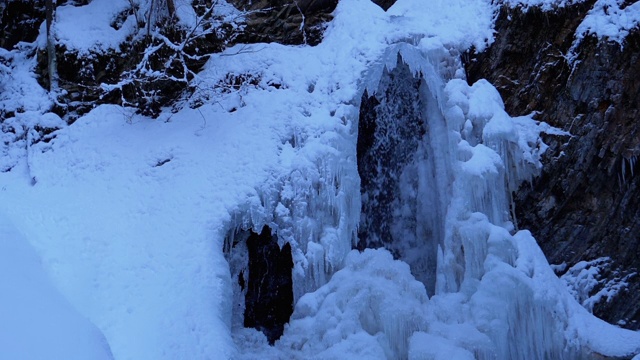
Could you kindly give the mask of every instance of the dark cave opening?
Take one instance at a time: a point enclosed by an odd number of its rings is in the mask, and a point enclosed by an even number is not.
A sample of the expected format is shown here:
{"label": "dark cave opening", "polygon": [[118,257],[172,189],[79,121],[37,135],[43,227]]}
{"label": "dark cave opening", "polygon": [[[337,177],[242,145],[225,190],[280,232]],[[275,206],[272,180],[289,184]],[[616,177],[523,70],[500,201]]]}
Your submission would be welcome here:
{"label": "dark cave opening", "polygon": [[244,328],[254,328],[264,333],[271,345],[283,335],[285,323],[288,323],[293,310],[293,288],[292,275],[293,263],[290,244],[286,243],[281,249],[278,243],[278,239],[268,226],[264,226],[260,234],[252,231],[246,241],[248,256],[248,280],[242,271],[238,276],[238,283],[245,293]]}

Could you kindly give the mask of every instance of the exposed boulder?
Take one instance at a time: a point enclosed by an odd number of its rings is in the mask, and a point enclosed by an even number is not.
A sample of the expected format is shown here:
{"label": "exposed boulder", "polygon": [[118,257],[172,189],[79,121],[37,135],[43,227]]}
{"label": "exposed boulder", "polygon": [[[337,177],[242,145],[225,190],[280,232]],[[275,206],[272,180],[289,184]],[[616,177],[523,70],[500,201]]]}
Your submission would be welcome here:
{"label": "exposed boulder", "polygon": [[[538,119],[570,132],[571,136],[550,137],[545,140],[550,146],[545,158],[543,172],[530,186],[523,186],[515,196],[518,225],[531,230],[551,263],[572,265],[582,260],[610,257],[614,267],[628,273],[640,269],[640,171],[637,160],[640,156],[640,124],[639,120],[640,92],[640,30],[636,28],[627,36],[624,46],[588,35],[573,52],[575,58],[570,57],[575,31],[595,1],[588,1],[546,13],[534,7],[527,11],[502,7],[496,22],[496,42],[482,54],[471,54],[466,65],[469,81],[486,78],[496,85],[504,100],[507,111],[513,114],[537,113]],[[627,290],[594,306],[594,314],[606,320],[633,329],[640,329],[640,276],[631,276]],[[604,275],[611,279],[621,273],[612,271]]]}

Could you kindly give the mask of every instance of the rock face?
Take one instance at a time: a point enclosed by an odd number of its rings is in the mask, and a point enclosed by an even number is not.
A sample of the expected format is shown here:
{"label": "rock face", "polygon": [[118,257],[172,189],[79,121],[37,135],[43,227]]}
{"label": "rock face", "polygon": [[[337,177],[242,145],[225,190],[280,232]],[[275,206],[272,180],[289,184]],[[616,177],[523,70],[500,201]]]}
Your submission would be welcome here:
{"label": "rock face", "polygon": [[10,1],[0,3],[0,48],[10,50],[19,42],[31,42],[35,40],[38,34],[41,22],[44,20],[45,16],[44,2],[40,2],[34,3],[29,0],[8,0]]}
{"label": "rock face", "polygon": [[[622,269],[604,274],[609,280],[640,269],[640,182],[638,162],[640,155],[640,76],[640,31],[636,28],[627,36],[624,46],[591,37],[585,38],[574,52],[578,56],[571,64],[567,59],[576,29],[595,1],[588,1],[550,12],[543,12],[534,8],[526,12],[518,9],[502,8],[497,19],[495,43],[484,53],[471,55],[466,64],[469,81],[485,78],[495,84],[503,97],[507,111],[515,115],[538,112],[537,118],[572,134],[544,139],[550,146],[545,158],[543,172],[530,186],[523,186],[515,196],[518,225],[531,230],[551,263],[572,265],[582,260],[611,257],[614,269]],[[631,276],[627,290],[607,302],[603,301],[594,306],[594,314],[606,320],[633,329],[640,329],[640,276]]]}
{"label": "rock face", "polygon": [[302,0],[296,1],[282,0],[270,1],[264,0],[258,1],[232,0],[231,3],[240,10],[246,11],[246,26],[242,34],[237,39],[239,43],[275,42],[288,45],[301,44],[316,45],[321,42],[325,23],[332,19],[331,14],[337,5],[338,0]]}

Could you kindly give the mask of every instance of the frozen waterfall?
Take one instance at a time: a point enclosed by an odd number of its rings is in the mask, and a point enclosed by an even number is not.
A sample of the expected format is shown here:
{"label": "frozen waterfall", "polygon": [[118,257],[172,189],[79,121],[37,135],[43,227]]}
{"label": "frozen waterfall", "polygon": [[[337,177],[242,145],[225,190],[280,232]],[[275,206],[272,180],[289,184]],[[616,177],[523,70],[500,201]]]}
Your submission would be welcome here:
{"label": "frozen waterfall", "polygon": [[451,156],[447,127],[438,99],[441,95],[442,81],[434,72],[428,79],[422,76],[416,76],[400,56],[399,65],[391,70],[385,67],[377,90],[369,98],[367,90],[361,105],[357,152],[363,204],[359,232],[359,247],[384,247],[409,264],[415,277],[426,285],[429,295],[434,295],[436,279],[436,268],[438,248],[443,246],[445,234],[445,217],[451,192],[453,158]]}
{"label": "frozen waterfall", "polygon": [[[509,117],[496,89],[486,81],[467,85],[457,52],[443,48],[421,47],[419,40],[393,44],[363,78],[359,112],[344,112],[345,125],[359,118],[356,144],[356,126],[340,129],[315,138],[301,136],[286,144],[283,150],[295,170],[266,188],[260,205],[248,207],[232,226],[232,235],[243,229],[259,230],[265,223],[272,227],[281,247],[289,243],[293,259],[294,310],[281,338],[268,348],[257,331],[235,327],[236,338],[245,359],[260,353],[271,357],[329,359],[360,358],[381,359],[580,359],[597,355],[628,356],[638,352],[639,336],[603,323],[580,307],[556,277],[528,230],[518,231],[512,216],[511,192],[538,173],[545,147],[538,134],[558,131],[527,116]],[[246,275],[250,265],[242,239],[229,235],[226,249],[233,279]],[[627,342],[608,343],[589,333],[590,326]],[[236,284],[236,320],[242,317],[244,293]]]}

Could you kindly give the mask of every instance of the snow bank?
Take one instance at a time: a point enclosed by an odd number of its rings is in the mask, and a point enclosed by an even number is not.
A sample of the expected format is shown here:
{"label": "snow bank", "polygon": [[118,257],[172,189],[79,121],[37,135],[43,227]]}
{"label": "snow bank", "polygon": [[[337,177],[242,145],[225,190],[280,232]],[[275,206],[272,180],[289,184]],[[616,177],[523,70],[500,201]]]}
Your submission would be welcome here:
{"label": "snow bank", "polygon": [[27,359],[34,360],[57,359],[82,360],[89,359],[103,360],[112,359],[109,347],[100,331],[90,322],[79,314],[55,288],[47,277],[38,257],[26,240],[15,228],[4,214],[0,213],[0,294],[0,324],[0,359]]}
{"label": "snow bank", "polygon": [[248,159],[270,152],[268,142],[255,143],[252,147],[240,146],[248,133],[257,137],[266,130],[255,124],[235,125],[232,119],[218,121],[215,127],[207,125],[196,110],[174,117],[175,122],[154,121],[133,115],[118,107],[103,105],[77,121],[73,126],[62,129],[50,143],[41,142],[33,145],[29,163],[22,163],[9,172],[1,174],[0,207],[35,248],[43,259],[43,265],[56,285],[75,307],[101,329],[111,346],[115,359],[230,358],[234,350],[230,335],[230,283],[228,266],[222,255],[223,222],[230,219],[228,209],[256,192],[248,179],[266,178],[264,168],[253,163],[234,162],[226,166],[220,165],[236,154]]}
{"label": "snow bank", "polygon": [[[86,56],[90,52],[103,52],[107,50],[113,50],[119,52],[121,44],[138,31],[135,16],[129,13],[131,2],[124,0],[94,0],[83,6],[67,5],[56,8],[56,17],[52,27],[52,31],[58,43],[65,46],[69,50],[75,50]],[[41,30],[40,41],[44,47],[46,32]],[[116,25],[117,16],[123,16],[122,22]]]}

